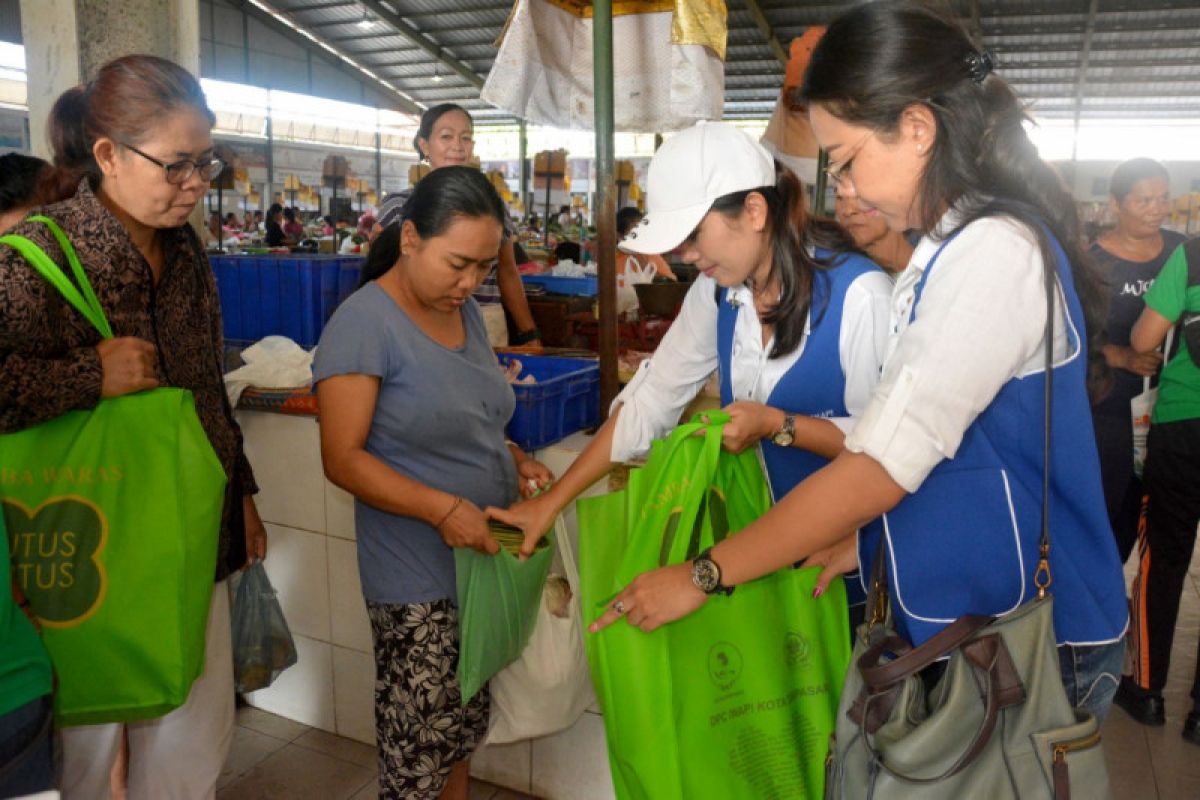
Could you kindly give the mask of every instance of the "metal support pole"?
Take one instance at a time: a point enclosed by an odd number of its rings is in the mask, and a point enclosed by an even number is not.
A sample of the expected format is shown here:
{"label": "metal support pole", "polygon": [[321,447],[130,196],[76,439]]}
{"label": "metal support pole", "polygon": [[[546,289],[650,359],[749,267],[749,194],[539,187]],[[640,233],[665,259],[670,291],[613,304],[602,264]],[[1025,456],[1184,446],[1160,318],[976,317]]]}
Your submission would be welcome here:
{"label": "metal support pole", "polygon": [[275,188],[273,157],[273,131],[272,112],[268,93],[268,102],[266,112],[266,152],[267,194],[263,200],[264,212],[273,203],[275,195]]}
{"label": "metal support pole", "polygon": [[1089,4],[1088,13],[1085,25],[1084,41],[1078,64],[1073,106],[1073,122],[1072,153],[1069,167],[1071,188],[1073,192],[1077,168],[1078,141],[1081,121],[1083,98],[1086,88],[1088,70],[1098,8],[1098,0],[1091,0]]}
{"label": "metal support pole", "polygon": [[519,126],[519,189],[518,196],[527,216],[533,210],[530,203],[529,190],[529,166],[527,156],[527,128],[525,120],[521,120]]}
{"label": "metal support pole", "polygon": [[382,135],[378,119],[380,110],[376,109],[377,122],[375,136],[375,164],[376,192],[378,200],[381,203],[384,196],[384,192],[382,184]]}
{"label": "metal support pole", "polygon": [[825,204],[828,175],[826,171],[829,161],[827,152],[822,148],[818,153],[816,177],[814,183],[813,207],[816,215],[821,216],[826,216],[830,213]]}
{"label": "metal support pole", "polygon": [[616,248],[616,195],[614,181],[614,106],[612,0],[595,0],[593,11],[594,110],[596,146],[596,217],[597,237],[596,248],[599,298],[600,410],[602,419],[607,419],[609,408],[618,391],[617,362]]}

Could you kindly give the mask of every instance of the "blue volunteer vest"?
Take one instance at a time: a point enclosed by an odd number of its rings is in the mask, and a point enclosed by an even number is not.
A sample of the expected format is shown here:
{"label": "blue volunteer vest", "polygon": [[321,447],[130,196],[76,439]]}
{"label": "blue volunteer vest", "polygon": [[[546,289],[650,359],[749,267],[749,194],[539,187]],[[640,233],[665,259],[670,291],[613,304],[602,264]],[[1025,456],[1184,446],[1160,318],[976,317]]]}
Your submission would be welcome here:
{"label": "blue volunteer vest", "polygon": [[[880,269],[867,258],[854,254],[842,255],[828,270],[818,271],[814,277],[813,294],[810,310],[811,328],[802,353],[793,366],[779,381],[765,401],[767,405],[793,413],[825,418],[849,416],[845,404],[845,379],[840,356],[840,341],[845,295],[850,285],[862,274]],[[829,463],[828,459],[799,447],[781,447],[766,439],[759,443],[773,498],[776,502],[807,477]],[[720,292],[718,315],[718,349],[722,405],[727,405],[734,401],[731,379],[731,367],[734,332],[739,309],[726,301],[727,290]],[[846,575],[846,584],[851,605],[861,602],[866,598],[858,575]],[[818,257],[827,258],[829,253],[817,251]]]}
{"label": "blue volunteer vest", "polygon": [[[966,431],[956,455],[939,463],[916,491],[882,517],[892,611],[899,631],[918,646],[962,614],[1003,615],[1036,596],[1033,576],[1037,566],[1042,500],[1045,374],[1039,372],[1009,381]],[[1060,285],[1065,296],[1071,356],[1054,368],[1052,414],[1050,525],[1050,559],[1056,635],[1060,645],[1110,642],[1122,636],[1128,617],[1122,571],[1106,511],[1086,389],[1086,337],[1081,306],[1074,289],[1069,262],[1058,243],[1054,242]],[[870,527],[860,534],[860,563],[868,571],[878,549],[880,529]],[[950,237],[933,256],[915,290],[912,318],[937,259],[955,237]]]}

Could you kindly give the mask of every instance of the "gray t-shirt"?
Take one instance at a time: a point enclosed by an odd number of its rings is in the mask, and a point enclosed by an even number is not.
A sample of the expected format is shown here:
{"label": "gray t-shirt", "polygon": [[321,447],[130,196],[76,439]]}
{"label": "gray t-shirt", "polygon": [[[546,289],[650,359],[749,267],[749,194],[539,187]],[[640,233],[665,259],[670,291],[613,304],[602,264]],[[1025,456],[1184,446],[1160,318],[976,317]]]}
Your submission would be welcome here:
{"label": "gray t-shirt", "polygon": [[[511,454],[505,443],[505,427],[515,408],[515,397],[490,347],[479,307],[472,300],[462,307],[467,342],[461,349],[448,349],[429,338],[375,281],[354,292],[336,311],[322,334],[313,364],[314,383],[340,374],[367,374],[381,378],[379,395],[366,444],[366,451],[405,476],[437,489],[462,496],[482,508],[488,505],[507,507],[517,498],[517,475]],[[384,603],[419,603],[456,598],[454,554],[431,525],[416,518],[392,514],[356,500],[355,511],[359,567],[364,595],[368,601]]]}

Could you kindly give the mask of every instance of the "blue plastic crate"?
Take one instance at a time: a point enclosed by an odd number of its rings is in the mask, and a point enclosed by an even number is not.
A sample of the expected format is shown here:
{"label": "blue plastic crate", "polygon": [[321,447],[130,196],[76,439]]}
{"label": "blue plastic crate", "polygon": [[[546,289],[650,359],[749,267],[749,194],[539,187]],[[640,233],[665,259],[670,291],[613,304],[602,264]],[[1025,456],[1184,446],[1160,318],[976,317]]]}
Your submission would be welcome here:
{"label": "blue plastic crate", "polygon": [[216,281],[221,306],[224,335],[229,339],[244,339],[242,332],[240,298],[241,294],[238,285],[238,276],[236,267],[232,262],[232,258],[227,256],[210,256],[210,261]]}
{"label": "blue plastic crate", "polygon": [[339,268],[338,304],[345,301],[358,287],[364,259],[356,257],[354,258],[342,259]]}
{"label": "blue plastic crate", "polygon": [[598,291],[598,280],[596,276],[574,277],[567,277],[540,274],[523,275],[522,279],[526,284],[542,286],[547,293],[567,295],[588,296],[596,296]]}
{"label": "blue plastic crate", "polygon": [[217,280],[225,326],[225,338],[254,341],[269,335],[282,335],[292,339],[302,346],[311,348],[317,344],[324,327],[336,308],[356,287],[361,265],[359,256],[297,255],[286,256],[211,256],[210,260]]}
{"label": "blue plastic crate", "polygon": [[599,366],[595,360],[512,354],[498,354],[500,362],[506,365],[513,359],[520,361],[522,368],[521,378],[530,373],[538,381],[533,384],[513,384],[516,404],[513,416],[507,427],[507,436],[527,451],[539,449],[558,441],[575,432],[593,427],[599,422]]}

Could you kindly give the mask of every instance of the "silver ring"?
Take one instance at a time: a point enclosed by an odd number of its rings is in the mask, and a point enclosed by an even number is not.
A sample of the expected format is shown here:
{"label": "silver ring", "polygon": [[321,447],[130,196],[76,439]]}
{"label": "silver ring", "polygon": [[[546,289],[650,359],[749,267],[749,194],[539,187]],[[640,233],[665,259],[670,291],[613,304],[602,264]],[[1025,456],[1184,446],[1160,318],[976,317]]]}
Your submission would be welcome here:
{"label": "silver ring", "polygon": [[622,600],[617,600],[613,605],[613,609],[621,616],[625,615],[626,612],[626,608]]}

